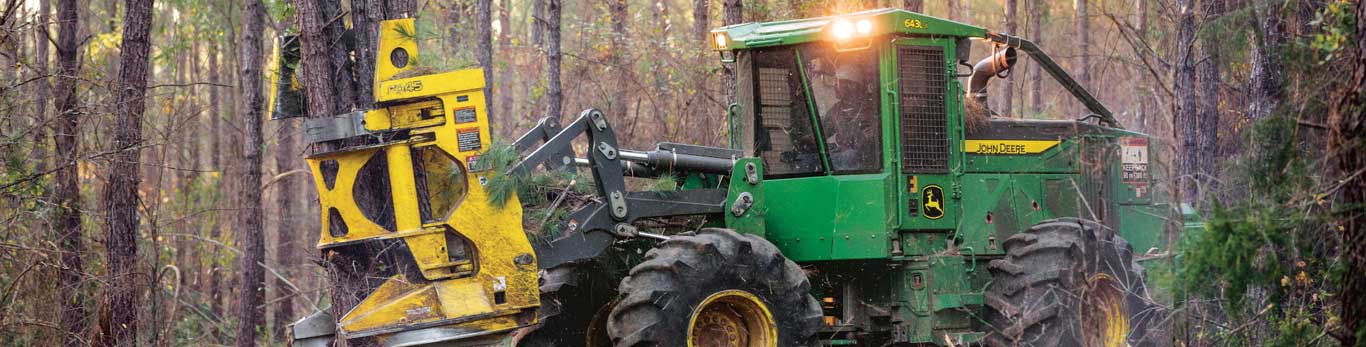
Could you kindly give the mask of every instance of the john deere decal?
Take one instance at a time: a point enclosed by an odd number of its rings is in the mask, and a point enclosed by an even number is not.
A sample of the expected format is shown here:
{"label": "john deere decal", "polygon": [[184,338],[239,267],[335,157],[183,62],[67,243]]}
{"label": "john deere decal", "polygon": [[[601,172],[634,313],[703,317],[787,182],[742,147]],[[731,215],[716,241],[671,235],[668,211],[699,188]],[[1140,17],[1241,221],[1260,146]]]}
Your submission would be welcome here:
{"label": "john deere decal", "polygon": [[927,185],[922,191],[921,207],[922,215],[929,219],[935,220],[944,217],[944,195],[941,187],[937,185]]}

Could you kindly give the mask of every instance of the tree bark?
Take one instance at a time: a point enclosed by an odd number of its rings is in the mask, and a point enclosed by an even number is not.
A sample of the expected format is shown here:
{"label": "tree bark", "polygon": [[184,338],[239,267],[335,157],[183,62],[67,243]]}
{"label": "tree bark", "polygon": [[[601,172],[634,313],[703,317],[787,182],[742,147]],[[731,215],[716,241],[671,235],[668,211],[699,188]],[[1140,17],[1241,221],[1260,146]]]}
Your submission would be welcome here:
{"label": "tree bark", "polygon": [[61,301],[60,326],[67,335],[63,336],[63,346],[70,347],[90,345],[85,340],[87,310],[81,289],[83,280],[82,238],[80,190],[78,172],[78,153],[80,145],[77,93],[77,83],[79,76],[78,58],[80,53],[78,41],[79,21],[77,5],[81,0],[59,0],[57,12],[58,22],[58,34],[56,48],[58,69],[55,81],[56,98],[54,102],[57,118],[53,135],[56,160],[54,165],[57,169],[54,182],[53,199],[57,207],[53,228],[56,234],[54,238],[61,252],[58,280],[58,294]]}
{"label": "tree bark", "polygon": [[710,1],[706,0],[693,0],[693,15],[694,19],[693,26],[693,37],[704,44],[704,49],[708,49],[707,44],[711,42],[708,36],[710,21],[709,13],[710,9]]}
{"label": "tree bark", "polygon": [[331,86],[331,59],[328,49],[330,42],[324,32],[324,19],[318,2],[328,0],[295,0],[296,14],[299,21],[300,33],[301,70],[298,76],[300,81],[303,85],[309,118],[326,117],[336,114],[336,94]]}
{"label": "tree bark", "polygon": [[625,117],[631,104],[628,84],[632,72],[630,60],[625,57],[631,50],[628,45],[629,41],[627,36],[626,25],[628,14],[628,2],[624,0],[612,0],[608,2],[612,28],[611,68],[614,76],[612,94],[609,100],[609,115],[616,117]]}
{"label": "tree bark", "polygon": [[905,0],[903,6],[905,9],[913,12],[922,13],[924,12],[924,0]]}
{"label": "tree bark", "polygon": [[[1150,114],[1154,108],[1153,103],[1152,80],[1147,80],[1149,90],[1139,92],[1140,98],[1135,122],[1138,130],[1142,132],[1153,133],[1149,125]],[[1138,31],[1136,34],[1139,41],[1144,42],[1148,41],[1149,25],[1149,0],[1135,0],[1135,20]]]}
{"label": "tree bark", "polygon": [[[1001,112],[1008,117],[1013,116],[1014,80],[1014,73],[1011,73],[1002,84]],[[1004,8],[1005,12],[1005,31],[1013,35],[1018,35],[1017,30],[1017,0],[1005,0]]]}
{"label": "tree bark", "polygon": [[49,138],[48,129],[48,107],[51,97],[49,78],[49,27],[51,7],[50,0],[40,0],[37,11],[37,21],[34,32],[34,61],[31,65],[38,80],[34,81],[34,110],[32,116],[32,120],[34,127],[32,135],[33,147],[29,155],[30,162],[34,163],[34,172],[47,172],[46,164],[48,160],[47,143]]}
{"label": "tree bark", "polygon": [[[296,221],[300,216],[298,206],[306,202],[299,200],[299,176],[291,175],[279,179],[275,184],[278,216],[275,250],[277,271],[285,278],[298,278],[293,275],[300,256],[297,251],[297,235],[302,229]],[[286,119],[278,121],[279,144],[274,154],[277,174],[284,174],[300,167],[296,159],[299,155],[299,138],[294,119]],[[298,294],[285,279],[276,278],[274,282],[276,298],[273,302],[274,312],[273,336],[277,342],[287,341],[285,328],[295,318],[294,299]]]}
{"label": "tree bark", "polygon": [[[329,71],[331,72],[329,85],[335,90],[333,114],[352,110],[358,107],[366,107],[371,103],[363,101],[371,99],[372,90],[361,91],[357,89],[356,78],[352,74],[354,66],[350,56],[351,47],[343,43],[343,36],[345,32],[345,21],[340,18],[342,14],[340,0],[318,0],[323,28],[323,32],[331,49],[327,51],[330,57]],[[402,7],[394,4],[400,0],[391,0],[391,10],[401,9]]]}
{"label": "tree bark", "polygon": [[1077,82],[1084,87],[1090,87],[1091,83],[1090,36],[1088,5],[1088,0],[1075,0],[1074,4],[1075,8],[1075,15],[1074,22],[1078,45],[1077,53],[1079,66],[1077,69],[1078,73]]}
{"label": "tree bark", "polygon": [[[1200,85],[1196,120],[1198,128],[1197,153],[1197,168],[1203,192],[1211,192],[1216,190],[1214,176],[1218,151],[1218,129],[1220,118],[1219,106],[1221,102],[1220,90],[1222,86],[1220,66],[1222,60],[1217,36],[1207,34],[1200,42],[1200,47],[1204,53],[1203,63],[1196,68]],[[1217,18],[1222,15],[1224,9],[1223,0],[1200,0],[1203,23],[1218,23]]]}
{"label": "tree bark", "polygon": [[138,302],[144,278],[137,278],[137,235],[139,224],[138,210],[140,175],[138,162],[142,144],[141,126],[145,108],[144,99],[150,66],[150,36],[153,0],[129,0],[126,7],[122,37],[116,122],[114,130],[114,148],[108,182],[104,190],[105,224],[108,229],[106,240],[109,272],[109,286],[107,297],[111,312],[110,328],[112,333],[105,336],[104,346],[135,346],[137,337],[137,312],[141,310]]}
{"label": "tree bark", "polygon": [[[475,24],[476,58],[482,69],[485,82],[483,90],[486,102],[495,100],[493,95],[494,75],[494,63],[492,59],[493,50],[492,37],[492,0],[475,0]],[[493,108],[487,106],[485,111],[489,113],[490,125],[494,127],[501,124],[497,121],[501,115],[492,114]]]}
{"label": "tree bark", "polygon": [[1198,171],[1199,146],[1198,135],[1196,88],[1196,75],[1194,59],[1195,42],[1194,38],[1195,30],[1193,0],[1177,0],[1175,8],[1180,11],[1177,15],[1177,53],[1173,86],[1173,91],[1176,95],[1174,114],[1175,118],[1174,125],[1175,137],[1178,141],[1178,152],[1177,179],[1180,189],[1180,196],[1183,202],[1194,202],[1197,195],[1196,175]]}
{"label": "tree bark", "polygon": [[546,14],[545,9],[548,0],[531,0],[533,4],[531,15],[531,42],[535,47],[540,48],[544,45],[545,37],[545,18]]}
{"label": "tree bark", "polygon": [[239,246],[242,252],[240,256],[239,302],[237,309],[238,327],[236,337],[236,347],[255,347],[258,328],[262,325],[265,314],[263,303],[265,289],[263,264],[265,260],[264,237],[261,191],[262,129],[264,99],[261,80],[263,18],[266,14],[260,0],[247,0],[243,2],[242,35],[239,45],[240,54],[239,67],[239,85],[243,96],[240,120],[246,133],[243,149],[246,171],[242,181],[241,198],[243,228],[237,233]]}
{"label": "tree bark", "polygon": [[1253,36],[1251,51],[1252,68],[1250,79],[1251,83],[1248,118],[1254,121],[1269,116],[1283,100],[1283,88],[1284,72],[1280,59],[1281,49],[1285,43],[1286,37],[1285,23],[1277,11],[1276,6],[1265,4],[1258,5],[1259,1],[1251,1],[1251,5]]}
{"label": "tree bark", "polygon": [[[1040,47],[1044,47],[1044,43],[1045,39],[1042,33],[1043,19],[1046,13],[1046,7],[1043,0],[1030,0],[1031,4],[1029,16],[1029,20],[1030,40]],[[1032,113],[1038,114],[1043,112],[1042,92],[1043,80],[1042,76],[1043,72],[1041,67],[1037,64],[1030,64],[1029,74],[1030,78],[1029,102]]]}
{"label": "tree bark", "polygon": [[[723,7],[723,25],[730,25],[744,23],[743,14],[743,0],[725,0]],[[725,84],[724,89],[725,101],[727,105],[737,102],[736,97],[736,73],[734,63],[723,64],[724,82]]]}
{"label": "tree bark", "polygon": [[562,113],[562,106],[563,96],[561,86],[561,0],[545,0],[546,43],[547,82],[547,95],[548,103],[545,116],[560,120]]}
{"label": "tree bark", "polygon": [[380,23],[384,18],[383,6],[379,3],[383,0],[350,0],[352,13],[355,61],[356,105],[368,105],[374,102],[373,95],[376,55],[379,37]]}
{"label": "tree bark", "polygon": [[1330,143],[1330,152],[1339,175],[1343,176],[1340,201],[1336,204],[1339,210],[1334,212],[1338,217],[1337,223],[1343,232],[1344,258],[1346,269],[1343,273],[1343,285],[1341,295],[1343,299],[1341,315],[1346,338],[1341,342],[1341,346],[1360,346],[1363,341],[1357,341],[1366,331],[1366,277],[1359,275],[1366,271],[1366,180],[1360,172],[1366,165],[1366,108],[1366,51],[1366,19],[1366,6],[1358,1],[1355,11],[1356,19],[1356,53],[1352,59],[1353,71],[1352,80],[1345,89],[1329,118],[1331,132]]}

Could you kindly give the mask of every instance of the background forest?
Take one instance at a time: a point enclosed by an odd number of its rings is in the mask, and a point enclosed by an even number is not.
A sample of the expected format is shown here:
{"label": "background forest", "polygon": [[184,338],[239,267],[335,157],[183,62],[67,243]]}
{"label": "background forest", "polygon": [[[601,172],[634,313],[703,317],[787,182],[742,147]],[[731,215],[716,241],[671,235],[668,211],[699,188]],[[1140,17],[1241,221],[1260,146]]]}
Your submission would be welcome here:
{"label": "background forest", "polygon": [[[706,31],[726,24],[830,15],[881,7],[901,7],[1034,39],[1114,111],[1125,127],[1155,135],[1178,183],[1165,191],[1195,207],[1210,223],[1204,233],[1173,235],[1173,252],[1150,255],[1148,273],[1168,307],[1174,346],[1366,346],[1366,242],[1362,88],[1366,65],[1366,6],[1352,0],[788,0],[290,0],[4,0],[0,13],[0,241],[0,346],[155,345],[281,345],[285,324],[330,305],[315,245],[320,228],[314,189],[301,159],[306,153],[297,129],[300,120],[268,121],[265,111],[275,36],[287,33],[339,36],[339,26],[366,28],[385,18],[417,17],[427,65],[437,69],[484,67],[489,82],[492,119],[501,138],[513,137],[546,115],[573,115],[588,107],[603,108],[623,135],[625,147],[644,148],[666,141],[725,146],[728,71],[709,47]],[[1007,82],[993,84],[992,109],[1023,118],[1074,118],[1083,108],[1025,57]],[[369,85],[336,84],[329,99],[310,99],[310,108],[343,112],[368,105]],[[348,64],[349,56],[305,46],[303,54],[330,54],[333,64]]]}

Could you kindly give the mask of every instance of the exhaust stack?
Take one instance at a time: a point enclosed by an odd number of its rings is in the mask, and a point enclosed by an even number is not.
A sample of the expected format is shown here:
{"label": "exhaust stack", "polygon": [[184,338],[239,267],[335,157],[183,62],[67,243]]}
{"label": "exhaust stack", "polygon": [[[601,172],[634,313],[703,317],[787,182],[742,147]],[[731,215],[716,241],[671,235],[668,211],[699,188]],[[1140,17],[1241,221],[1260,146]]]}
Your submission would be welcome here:
{"label": "exhaust stack", "polygon": [[992,77],[1009,70],[1014,64],[1017,58],[1017,54],[1015,48],[1011,47],[1006,48],[988,57],[983,59],[974,65],[973,72],[970,79],[970,84],[969,93],[972,98],[984,108],[987,100],[987,87]]}

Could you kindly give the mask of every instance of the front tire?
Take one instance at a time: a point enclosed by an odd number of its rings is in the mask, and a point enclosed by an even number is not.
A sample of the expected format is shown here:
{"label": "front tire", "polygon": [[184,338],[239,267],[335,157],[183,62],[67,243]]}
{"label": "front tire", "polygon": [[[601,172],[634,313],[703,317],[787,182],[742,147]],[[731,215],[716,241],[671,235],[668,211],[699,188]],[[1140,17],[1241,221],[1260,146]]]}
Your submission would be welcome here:
{"label": "front tire", "polygon": [[1022,346],[1082,346],[1086,347],[1155,346],[1160,334],[1154,327],[1161,318],[1161,311],[1148,299],[1141,267],[1135,262],[1129,244],[1112,230],[1095,222],[1073,218],[1062,218],[1042,222],[1004,241],[1005,258],[991,261],[988,267],[994,279],[986,290],[984,299],[986,320],[988,325],[987,345],[993,347]]}
{"label": "front tire", "polygon": [[546,270],[542,275],[541,293],[540,326],[520,341],[519,347],[572,347],[576,346],[591,347],[610,347],[611,343],[605,338],[605,313],[610,307],[612,301],[617,295],[615,290],[617,282],[613,280],[607,270],[596,261],[587,261],[563,264]]}
{"label": "front tire", "polygon": [[621,282],[621,301],[612,311],[607,323],[608,332],[616,346],[627,347],[656,346],[800,346],[812,344],[821,320],[821,309],[816,299],[809,294],[810,284],[800,266],[782,256],[774,245],[761,238],[724,229],[708,228],[695,233],[675,235],[647,253],[645,261],[631,270],[629,276]]}

